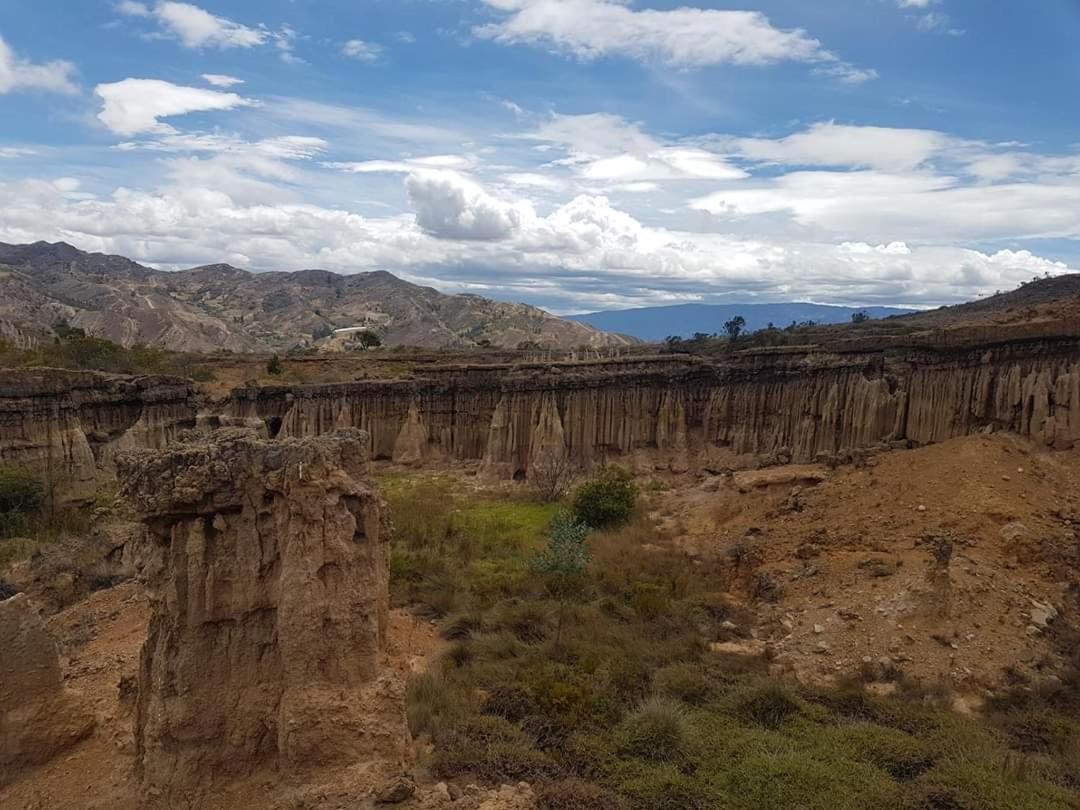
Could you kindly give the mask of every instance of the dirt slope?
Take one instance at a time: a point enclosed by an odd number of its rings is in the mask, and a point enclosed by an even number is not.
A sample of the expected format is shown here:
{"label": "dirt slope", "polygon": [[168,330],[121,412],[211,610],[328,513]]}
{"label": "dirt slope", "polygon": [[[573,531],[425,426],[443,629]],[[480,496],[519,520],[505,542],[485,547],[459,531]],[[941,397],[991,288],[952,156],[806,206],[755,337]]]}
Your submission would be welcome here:
{"label": "dirt slope", "polygon": [[908,674],[927,679],[942,678],[963,690],[976,691],[1001,684],[1008,666],[1033,676],[1055,655],[1044,626],[1061,604],[1080,557],[1080,455],[1043,451],[1027,441],[1001,434],[972,436],[914,450],[881,454],[862,468],[776,468],[707,482],[699,489],[663,494],[664,512],[684,548],[701,557],[726,557],[738,572],[744,597],[758,599],[756,632],[781,665],[810,680],[828,679],[886,659]]}

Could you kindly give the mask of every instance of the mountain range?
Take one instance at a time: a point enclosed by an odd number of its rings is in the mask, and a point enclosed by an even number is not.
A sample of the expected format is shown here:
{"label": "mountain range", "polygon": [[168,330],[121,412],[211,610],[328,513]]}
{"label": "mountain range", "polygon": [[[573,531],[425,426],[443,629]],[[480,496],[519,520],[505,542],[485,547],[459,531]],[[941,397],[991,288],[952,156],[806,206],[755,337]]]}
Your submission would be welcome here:
{"label": "mountain range", "polygon": [[572,320],[609,332],[627,335],[648,342],[662,341],[669,336],[688,338],[695,333],[721,333],[725,322],[737,316],[745,318],[745,331],[754,331],[765,328],[770,324],[783,328],[791,324],[812,321],[817,324],[834,324],[850,322],[854,314],[861,312],[874,319],[907,314],[914,310],[889,307],[852,307],[802,303],[765,303],[761,304],[688,304],[590,313],[567,316]]}
{"label": "mountain range", "polygon": [[429,287],[418,286],[382,271],[344,275],[321,270],[252,273],[222,263],[175,272],[155,270],[120,256],[85,252],[65,243],[37,243],[25,245],[0,244],[0,337],[26,346],[48,337],[58,321],[127,346],[139,343],[181,351],[283,351],[297,346],[341,347],[343,341],[333,334],[335,330],[363,327],[376,333],[385,344],[459,348],[488,345],[510,349],[525,343],[556,348],[620,346],[636,342],[626,337],[605,333],[585,324],[563,319],[529,305],[497,302],[474,295],[447,295]]}

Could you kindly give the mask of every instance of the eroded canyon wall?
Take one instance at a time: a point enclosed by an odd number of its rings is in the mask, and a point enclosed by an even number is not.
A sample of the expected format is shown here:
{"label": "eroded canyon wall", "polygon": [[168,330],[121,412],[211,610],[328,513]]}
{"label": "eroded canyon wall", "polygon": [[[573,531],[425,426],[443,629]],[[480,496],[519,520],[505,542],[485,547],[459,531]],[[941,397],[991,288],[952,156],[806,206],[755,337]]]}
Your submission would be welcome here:
{"label": "eroded canyon wall", "polygon": [[381,663],[388,613],[388,542],[383,502],[365,481],[368,437],[355,429],[335,432],[317,438],[264,441],[245,430],[224,429],[206,441],[178,444],[166,452],[141,451],[120,456],[119,469],[123,487],[145,523],[150,562],[145,570],[153,615],[141,658],[135,726],[137,755],[144,782],[170,794],[206,787],[218,780],[267,768],[285,771],[381,758],[401,760],[408,740],[404,716],[403,685]]}
{"label": "eroded canyon wall", "polygon": [[123,450],[166,447],[183,429],[195,426],[197,403],[192,382],[183,378],[152,376],[130,377],[93,372],[40,369],[0,369],[0,464],[22,467],[34,472],[58,500],[84,500],[92,497],[100,484],[113,477],[115,456]]}
{"label": "eroded canyon wall", "polygon": [[273,436],[312,436],[347,425],[368,431],[372,456],[411,464],[439,458],[477,461],[495,475],[525,477],[537,453],[552,453],[556,445],[584,467],[613,460],[637,466],[680,470],[745,465],[752,456],[803,461],[883,444],[936,442],[981,430],[1008,430],[1065,450],[1080,440],[1080,340],[1068,338],[937,349],[917,348],[832,352],[799,348],[738,353],[713,360],[672,356],[592,363],[434,369],[412,379],[287,388],[246,388],[235,391],[225,409],[231,417],[263,420]]}
{"label": "eroded canyon wall", "polygon": [[1015,334],[941,335],[939,347],[923,339],[842,341],[838,350],[804,347],[738,352],[711,358],[671,355],[590,362],[415,367],[408,378],[321,385],[241,387],[224,401],[200,409],[190,382],[168,378],[131,378],[54,370],[4,371],[0,387],[0,462],[25,465],[56,482],[59,493],[75,499],[92,496],[96,483],[111,475],[115,454],[123,449],[166,446],[185,428],[256,424],[272,437],[316,437],[346,426],[366,431],[370,456],[412,465],[441,460],[472,460],[499,477],[526,477],[539,455],[565,454],[584,467],[613,461],[643,469],[657,467],[678,471],[738,467],[791,458],[800,461],[888,443],[931,443],[981,430],[1009,430],[1063,450],[1080,441],[1080,337],[1025,327]]}

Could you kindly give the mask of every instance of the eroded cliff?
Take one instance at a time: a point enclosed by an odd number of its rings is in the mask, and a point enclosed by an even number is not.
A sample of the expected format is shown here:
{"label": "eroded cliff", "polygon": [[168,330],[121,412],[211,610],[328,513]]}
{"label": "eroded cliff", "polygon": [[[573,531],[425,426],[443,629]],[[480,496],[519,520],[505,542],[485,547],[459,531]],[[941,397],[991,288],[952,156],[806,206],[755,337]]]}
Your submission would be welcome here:
{"label": "eroded cliff", "polygon": [[152,376],[128,377],[93,372],[37,368],[0,370],[0,464],[22,467],[35,472],[57,500],[83,500],[92,497],[100,484],[113,477],[115,456],[124,450],[166,447],[182,429],[194,426],[197,404],[193,382],[181,378]]}
{"label": "eroded cliff", "polygon": [[179,444],[169,451],[126,453],[118,462],[124,489],[144,520],[150,552],[146,575],[153,615],[141,659],[135,725],[137,756],[144,783],[169,795],[206,788],[225,779],[267,768],[286,772],[380,758],[401,761],[408,739],[404,716],[403,684],[380,666],[388,612],[387,535],[383,505],[376,492],[364,482],[367,436],[353,429],[315,438],[264,442],[245,430],[224,430],[205,443]]}
{"label": "eroded cliff", "polygon": [[717,361],[669,356],[590,363],[426,369],[412,379],[315,386],[237,389],[224,408],[232,418],[261,419],[272,435],[287,437],[319,435],[344,426],[357,426],[368,432],[372,457],[414,463],[427,459],[477,460],[492,474],[525,478],[536,455],[564,452],[584,467],[609,461],[678,471],[753,464],[757,456],[805,461],[885,444],[930,443],[983,430],[1006,430],[1064,450],[1080,440],[1080,339],[1060,338],[934,349],[916,347],[827,352],[817,348],[731,354]]}

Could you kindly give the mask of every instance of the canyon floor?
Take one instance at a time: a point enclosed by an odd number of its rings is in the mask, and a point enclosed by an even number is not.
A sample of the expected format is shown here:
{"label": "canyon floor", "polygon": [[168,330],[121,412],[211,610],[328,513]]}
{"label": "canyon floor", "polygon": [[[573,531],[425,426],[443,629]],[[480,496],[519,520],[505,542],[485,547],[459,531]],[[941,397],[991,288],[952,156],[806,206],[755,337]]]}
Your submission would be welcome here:
{"label": "canyon floor", "polygon": [[[590,571],[584,589],[565,605],[548,593],[529,566],[559,505],[536,503],[522,484],[486,482],[468,465],[422,470],[383,464],[374,476],[392,507],[392,616],[386,664],[411,679],[408,708],[418,763],[411,776],[422,789],[401,807],[430,806],[430,789],[441,780],[453,788],[449,806],[478,806],[474,784],[538,784],[540,808],[875,807],[918,808],[1080,808],[1080,726],[1068,716],[1077,699],[1075,571],[1080,559],[1080,453],[1050,451],[1008,434],[985,434],[912,450],[879,453],[847,466],[792,465],[698,477],[661,473],[639,476],[639,511],[629,526],[592,537]],[[93,594],[48,619],[62,652],[65,682],[99,720],[91,737],[0,791],[0,807],[136,807],[138,803],[130,694],[149,617],[141,586],[128,582]],[[330,772],[300,784],[265,772],[219,790],[210,807],[364,807],[391,773],[361,769]],[[668,717],[657,750],[640,750],[637,703]]]}

